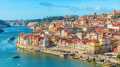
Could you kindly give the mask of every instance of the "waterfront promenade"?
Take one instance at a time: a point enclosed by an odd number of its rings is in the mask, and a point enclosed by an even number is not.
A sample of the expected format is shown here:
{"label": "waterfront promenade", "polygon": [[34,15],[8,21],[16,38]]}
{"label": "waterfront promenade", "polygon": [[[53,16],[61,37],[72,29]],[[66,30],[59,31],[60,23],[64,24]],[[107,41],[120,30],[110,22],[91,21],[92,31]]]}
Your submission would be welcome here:
{"label": "waterfront promenade", "polygon": [[54,48],[56,47],[53,48],[43,49],[38,51],[37,49],[37,51],[34,49],[30,50],[26,49],[28,50],[25,49],[26,51],[34,53],[37,52],[45,54],[48,54],[57,56],[61,58],[70,59],[74,59],[79,61],[93,63],[94,62],[96,64],[100,64],[104,66],[104,65],[109,67],[109,65],[116,64],[120,64],[120,61],[118,59],[114,58],[99,54],[97,55],[93,55],[85,54],[83,51],[83,54],[81,50],[79,54],[76,52],[77,53],[73,52],[74,51],[76,51],[76,48],[75,50],[73,49],[72,48],[72,53],[70,49],[66,48],[56,48],[58,47]]}

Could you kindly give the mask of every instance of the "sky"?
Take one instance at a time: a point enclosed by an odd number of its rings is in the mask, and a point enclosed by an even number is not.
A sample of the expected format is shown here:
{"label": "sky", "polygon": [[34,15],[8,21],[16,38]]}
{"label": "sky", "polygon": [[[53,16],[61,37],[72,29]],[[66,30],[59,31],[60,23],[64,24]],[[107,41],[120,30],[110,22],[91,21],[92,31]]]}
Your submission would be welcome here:
{"label": "sky", "polygon": [[120,10],[120,0],[0,0],[0,19],[10,20],[19,19],[36,19],[45,17],[50,16],[56,16],[73,15],[82,15],[91,14],[95,12],[100,13],[113,11],[111,10],[115,9]]}

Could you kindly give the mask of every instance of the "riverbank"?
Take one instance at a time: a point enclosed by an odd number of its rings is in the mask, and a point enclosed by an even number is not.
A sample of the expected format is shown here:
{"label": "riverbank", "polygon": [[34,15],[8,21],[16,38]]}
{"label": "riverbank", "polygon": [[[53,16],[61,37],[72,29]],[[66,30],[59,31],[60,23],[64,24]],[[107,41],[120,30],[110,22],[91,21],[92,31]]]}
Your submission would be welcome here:
{"label": "riverbank", "polygon": [[103,55],[94,55],[82,54],[82,51],[81,54],[76,54],[78,53],[71,52],[68,50],[64,48],[63,49],[53,48],[48,48],[47,50],[47,48],[39,50],[31,49],[23,49],[22,47],[22,51],[23,50],[33,53],[37,52],[38,53],[48,54],[57,56],[61,58],[68,59],[78,60],[79,61],[88,63],[93,64],[99,64],[104,67],[112,67],[114,64],[114,66],[118,66],[120,64],[119,61],[116,60],[112,58],[107,58]]}
{"label": "riverbank", "polygon": [[[41,55],[53,56],[54,58],[58,58],[62,60],[67,60],[78,63],[81,65],[81,64],[85,64],[85,66],[86,67],[87,67],[86,65],[90,65],[88,67],[100,67],[103,65],[95,63],[86,61],[84,60],[85,61],[78,59],[77,59],[70,57],[66,58],[62,56],[64,55],[60,56],[62,54],[57,54],[56,52],[56,54],[52,52],[50,51],[52,50],[45,50],[44,52],[40,51],[40,52],[32,50],[21,49],[19,48],[18,47],[17,51],[24,55],[26,55],[26,54],[30,56],[33,55],[33,56],[38,55],[42,56]],[[56,62],[60,62],[58,61],[56,60]],[[71,65],[73,63],[68,64]],[[76,67],[76,65],[74,66]],[[77,67],[79,67],[78,65]],[[62,63],[63,63],[63,62],[62,61]],[[83,66],[82,65],[82,67],[83,67]]]}

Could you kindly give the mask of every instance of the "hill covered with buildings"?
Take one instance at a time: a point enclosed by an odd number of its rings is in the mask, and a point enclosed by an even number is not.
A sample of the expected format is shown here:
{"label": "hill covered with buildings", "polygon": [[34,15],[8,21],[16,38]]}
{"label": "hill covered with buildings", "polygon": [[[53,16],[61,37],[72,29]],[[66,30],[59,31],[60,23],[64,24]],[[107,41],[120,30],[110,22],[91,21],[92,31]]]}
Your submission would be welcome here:
{"label": "hill covered with buildings", "polygon": [[[70,16],[66,16],[62,17],[62,19],[53,20],[49,19],[50,20],[50,24],[48,21],[48,20],[42,23],[36,22],[29,22],[27,25],[27,26],[34,31],[30,34],[26,34],[22,33],[18,36],[17,45],[18,46],[16,47],[30,50],[41,51],[47,53],[49,53],[59,55],[63,55],[65,56],[67,54],[71,56],[71,54],[74,55],[73,58],[77,56],[77,58],[83,57],[82,59],[94,57],[97,60],[99,60],[98,62],[102,62],[98,58],[100,58],[104,59],[105,63],[109,61],[111,62],[109,63],[119,63],[118,59],[117,61],[117,55],[119,55],[120,51],[120,15],[120,11],[118,11],[114,10],[113,12],[106,14],[99,14],[99,15],[95,13],[93,15],[77,16],[72,17]],[[57,17],[53,17],[51,18],[55,18]],[[116,59],[114,59],[115,57]],[[112,58],[109,58],[110,57]],[[106,59],[107,58],[109,59]]]}

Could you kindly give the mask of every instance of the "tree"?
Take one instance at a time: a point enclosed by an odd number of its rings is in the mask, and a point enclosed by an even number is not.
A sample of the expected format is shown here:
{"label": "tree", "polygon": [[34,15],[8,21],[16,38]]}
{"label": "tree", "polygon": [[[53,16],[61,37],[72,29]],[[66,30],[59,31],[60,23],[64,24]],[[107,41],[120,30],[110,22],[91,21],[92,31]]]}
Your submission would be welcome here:
{"label": "tree", "polygon": [[117,58],[120,59],[120,54],[119,55],[118,53]]}

